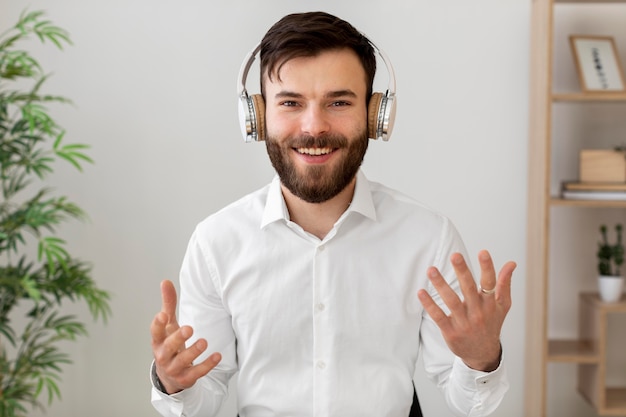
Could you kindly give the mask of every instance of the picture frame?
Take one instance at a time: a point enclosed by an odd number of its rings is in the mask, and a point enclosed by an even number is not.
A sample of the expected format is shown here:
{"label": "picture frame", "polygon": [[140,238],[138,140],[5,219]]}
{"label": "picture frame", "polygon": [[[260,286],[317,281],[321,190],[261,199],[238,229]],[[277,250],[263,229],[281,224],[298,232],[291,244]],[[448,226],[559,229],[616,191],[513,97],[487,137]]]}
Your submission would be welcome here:
{"label": "picture frame", "polygon": [[595,92],[618,93],[626,91],[626,81],[622,69],[614,38],[609,36],[571,35],[569,38],[581,87],[584,92]]}

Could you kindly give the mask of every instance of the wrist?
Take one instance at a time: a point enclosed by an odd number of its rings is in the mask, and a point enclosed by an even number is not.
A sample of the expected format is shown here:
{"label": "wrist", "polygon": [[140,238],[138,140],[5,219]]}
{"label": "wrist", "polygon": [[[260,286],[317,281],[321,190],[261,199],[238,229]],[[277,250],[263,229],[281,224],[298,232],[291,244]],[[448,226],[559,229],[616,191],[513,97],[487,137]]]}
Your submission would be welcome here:
{"label": "wrist", "polygon": [[471,362],[463,360],[466,366],[474,370],[488,373],[496,370],[500,365],[502,357],[502,347],[500,343],[498,346],[497,355],[491,355],[485,359],[476,360]]}
{"label": "wrist", "polygon": [[156,371],[156,365],[153,361],[151,368],[151,380],[154,387],[161,392],[167,395],[169,395],[169,393],[160,379]]}

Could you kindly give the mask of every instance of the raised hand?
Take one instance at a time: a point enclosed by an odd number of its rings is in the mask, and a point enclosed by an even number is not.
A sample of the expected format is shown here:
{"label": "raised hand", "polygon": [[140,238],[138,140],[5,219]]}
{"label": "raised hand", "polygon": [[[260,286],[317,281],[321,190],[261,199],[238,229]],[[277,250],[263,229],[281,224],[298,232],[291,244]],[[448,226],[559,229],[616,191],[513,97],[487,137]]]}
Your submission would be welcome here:
{"label": "raised hand", "polygon": [[439,327],[446,342],[453,353],[459,357],[472,369],[490,372],[498,367],[501,353],[500,332],[505,318],[511,306],[511,284],[512,274],[517,265],[513,262],[507,262],[500,271],[496,279],[495,269],[490,254],[483,249],[478,256],[481,272],[480,287],[477,286],[470,270],[460,253],[453,254],[450,259],[459,281],[463,299],[450,287],[437,268],[431,267],[427,272],[429,279],[450,311],[449,316],[435,303],[430,295],[423,289],[418,292],[418,297],[425,309]]}
{"label": "raised hand", "polygon": [[170,394],[181,391],[194,385],[196,381],[214,368],[220,361],[222,356],[218,353],[213,353],[201,363],[193,365],[193,361],[207,349],[207,342],[203,339],[199,339],[189,347],[185,347],[185,342],[193,335],[193,329],[189,326],[179,326],[176,316],[177,297],[175,287],[171,281],[166,280],[161,283],[162,305],[161,311],[156,315],[151,324],[150,330],[152,338],[152,347],[157,375],[166,392]]}

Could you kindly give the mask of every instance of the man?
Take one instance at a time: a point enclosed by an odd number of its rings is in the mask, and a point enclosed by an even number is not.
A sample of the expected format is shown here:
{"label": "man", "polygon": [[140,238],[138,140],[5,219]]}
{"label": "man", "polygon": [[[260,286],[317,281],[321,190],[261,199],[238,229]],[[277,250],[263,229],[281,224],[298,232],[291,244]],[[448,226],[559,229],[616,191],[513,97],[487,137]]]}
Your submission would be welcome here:
{"label": "man", "polygon": [[238,406],[240,417],[275,416],[407,416],[412,402],[414,368],[421,349],[426,371],[441,389],[454,415],[483,416],[495,410],[508,386],[501,361],[500,329],[511,304],[510,285],[514,262],[506,263],[497,277],[488,252],[479,253],[481,275],[478,287],[464,259],[465,247],[450,221],[398,192],[367,180],[359,169],[368,146],[368,108],[376,66],[373,45],[347,22],[323,12],[288,15],[271,27],[260,44],[263,103],[259,109],[269,156],[278,176],[272,183],[201,221],[191,238],[180,273],[180,327],[176,318],[177,296],[171,281],[162,282],[163,307],[151,325],[154,360],[152,370],[153,404],[163,416],[216,416],[233,373],[238,372]]}

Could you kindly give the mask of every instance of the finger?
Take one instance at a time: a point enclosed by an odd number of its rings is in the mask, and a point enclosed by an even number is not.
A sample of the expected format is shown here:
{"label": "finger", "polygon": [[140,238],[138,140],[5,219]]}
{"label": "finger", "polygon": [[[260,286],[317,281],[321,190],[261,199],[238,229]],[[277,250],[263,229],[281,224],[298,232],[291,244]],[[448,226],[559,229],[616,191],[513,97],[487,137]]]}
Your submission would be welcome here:
{"label": "finger", "polygon": [[478,301],[477,292],[477,286],[474,277],[463,256],[459,253],[453,253],[450,259],[459,282],[460,288],[465,300],[470,308]]}
{"label": "finger", "polygon": [[[481,250],[478,255],[479,264],[481,270],[480,287],[486,291],[490,291],[496,289],[496,277],[495,268],[491,256],[487,250]],[[490,293],[485,295],[491,295]]]}
{"label": "finger", "polygon": [[168,335],[162,344],[158,353],[155,353],[155,358],[159,364],[165,364],[173,361],[175,357],[186,349],[186,341],[192,336],[193,332],[192,328],[188,326],[182,326],[176,331]]}
{"label": "finger", "polygon": [[418,291],[418,298],[422,304],[422,305],[428,314],[438,326],[442,331],[449,326],[449,317],[445,313],[435,302],[426,290],[422,289]]}
{"label": "finger", "polygon": [[177,297],[176,290],[173,283],[169,280],[165,280],[161,282],[162,307],[161,311],[168,315],[168,322],[176,321],[176,315]]}
{"label": "finger", "polygon": [[430,267],[427,271],[428,278],[435,289],[445,304],[450,310],[452,314],[464,314],[463,308],[464,310],[463,304],[457,293],[452,289],[436,267]]}
{"label": "finger", "polygon": [[177,354],[175,360],[175,366],[182,368],[189,368],[194,366],[193,362],[207,349],[208,345],[205,339],[199,339],[191,345]]}
{"label": "finger", "polygon": [[169,375],[173,375],[167,382],[158,374],[158,368],[157,373],[164,384],[167,392],[176,392],[193,386],[199,378],[203,377],[218,365],[222,358],[220,353],[215,352],[202,362],[196,365],[187,365],[178,369],[172,369],[173,372]]}
{"label": "finger", "polygon": [[211,354],[208,358],[198,364],[193,366],[189,368],[187,377],[194,383],[200,378],[207,374],[212,370],[218,365],[222,358],[221,354],[217,352]]}
{"label": "finger", "polygon": [[511,289],[512,275],[517,266],[516,262],[509,261],[502,267],[498,275],[497,287],[496,292],[496,299],[500,304],[504,304],[506,307],[510,307],[511,303]]}
{"label": "finger", "polygon": [[159,312],[154,318],[152,322],[150,327],[150,331],[152,338],[153,347],[161,344],[165,340],[168,335],[166,330],[167,320],[167,316],[163,312]]}

